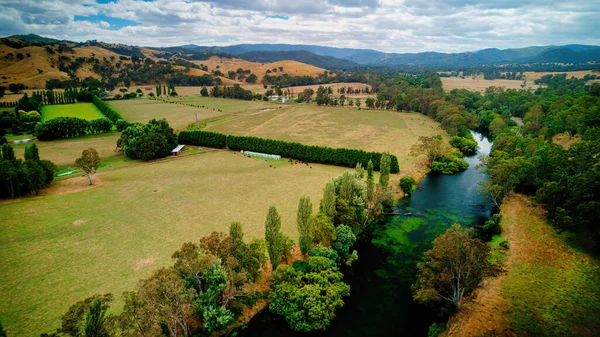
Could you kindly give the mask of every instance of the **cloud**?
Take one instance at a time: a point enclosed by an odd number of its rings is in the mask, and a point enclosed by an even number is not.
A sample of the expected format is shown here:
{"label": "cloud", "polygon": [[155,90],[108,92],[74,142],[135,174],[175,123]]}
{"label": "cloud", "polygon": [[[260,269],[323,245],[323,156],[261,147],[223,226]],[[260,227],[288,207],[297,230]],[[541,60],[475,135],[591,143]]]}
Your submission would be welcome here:
{"label": "cloud", "polygon": [[513,48],[533,45],[584,44],[600,44],[600,19],[600,7],[596,1],[520,0],[489,0],[485,2],[470,0],[326,0],[317,2],[261,0],[157,0],[153,1],[133,0],[119,0],[100,3],[93,0],[0,0],[0,35],[32,33],[58,38],[77,40],[93,39],[116,43],[153,46],[171,46],[192,43],[203,45],[224,45],[242,43],[271,43],[314,44],[339,47],[368,48],[389,52],[415,52],[426,51],[455,52],[488,48]]}

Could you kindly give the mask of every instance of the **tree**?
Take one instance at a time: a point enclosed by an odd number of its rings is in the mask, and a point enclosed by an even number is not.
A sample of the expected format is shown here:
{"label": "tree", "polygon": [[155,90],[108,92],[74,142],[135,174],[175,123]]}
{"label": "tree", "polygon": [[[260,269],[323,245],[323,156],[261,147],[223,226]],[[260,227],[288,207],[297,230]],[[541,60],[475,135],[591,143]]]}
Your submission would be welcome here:
{"label": "tree", "polygon": [[10,91],[15,94],[16,94],[27,88],[24,84],[20,83],[12,83],[10,84],[9,85],[9,91]]}
{"label": "tree", "polygon": [[42,166],[36,161],[31,160],[27,160],[23,162],[22,168],[25,179],[30,191],[32,195],[37,195],[40,189],[45,186],[46,182],[46,174]]}
{"label": "tree", "polygon": [[10,144],[7,143],[2,145],[1,150],[2,154],[2,158],[3,160],[12,161],[16,160],[15,153],[14,155],[14,150]]}
{"label": "tree", "polygon": [[368,109],[373,109],[375,105],[375,101],[372,97],[368,97],[365,101],[365,105],[366,105]]}
{"label": "tree", "polygon": [[473,237],[473,229],[463,229],[460,225],[455,224],[433,242],[433,248],[426,252],[423,261],[418,266],[417,280],[412,286],[413,296],[416,301],[423,303],[430,303],[445,300],[451,302],[460,310],[463,298],[475,289],[480,283],[489,267],[488,257],[489,253],[489,247],[478,239]]}
{"label": "tree", "polygon": [[40,161],[39,152],[37,145],[34,143],[25,148],[24,156],[25,160]]}
{"label": "tree", "polygon": [[206,87],[202,87],[201,91],[200,92],[201,96],[204,97],[208,97],[209,94],[207,89]]}
{"label": "tree", "polygon": [[7,337],[7,333],[2,324],[2,322],[0,319],[0,337]]}
{"label": "tree", "polygon": [[302,196],[299,201],[297,213],[297,228],[299,235],[299,245],[302,255],[307,256],[308,252],[311,247],[313,239],[312,230],[313,226],[311,222],[312,220],[312,204],[310,198],[307,196]]}
{"label": "tree", "polygon": [[350,249],[354,244],[356,240],[356,237],[352,230],[349,226],[345,225],[341,225],[336,228],[336,238],[332,245],[332,247],[338,254],[341,259],[344,260],[347,258],[350,253]]}
{"label": "tree", "polygon": [[246,78],[246,82],[249,83],[256,83],[256,82],[258,78],[255,74],[251,74]]}
{"label": "tree", "polygon": [[410,195],[412,192],[415,181],[411,176],[405,175],[400,180],[399,185],[400,187],[404,193]]}
{"label": "tree", "polygon": [[334,261],[322,256],[310,256],[307,261],[296,261],[293,266],[283,265],[279,266],[273,275],[273,286],[274,290],[270,295],[269,310],[282,316],[293,330],[307,332],[315,330],[325,330],[330,323],[335,317],[335,311],[344,305],[342,298],[350,294],[350,287],[343,282],[343,275],[338,269]]}
{"label": "tree", "polygon": [[370,159],[367,166],[367,173],[366,192],[367,206],[370,207],[374,200],[374,190],[375,186],[374,185],[374,167],[373,163]]}
{"label": "tree", "polygon": [[102,302],[99,297],[95,297],[89,307],[88,311],[86,315],[84,329],[85,337],[108,337],[109,335],[104,325],[106,320],[106,312],[107,308],[102,306]]}
{"label": "tree", "polygon": [[388,189],[390,176],[391,160],[390,155],[387,153],[383,153],[380,160],[380,175],[379,184],[381,187],[384,192]]}
{"label": "tree", "polygon": [[328,247],[336,239],[335,232],[335,227],[333,223],[333,219],[328,216],[324,213],[320,211],[320,212],[313,216],[313,218],[311,221],[313,228],[312,232],[313,234],[313,240],[318,244],[322,244]]}
{"label": "tree", "polygon": [[281,225],[281,218],[278,213],[275,206],[271,205],[269,208],[267,216],[265,223],[265,239],[267,247],[268,254],[270,259],[273,270],[275,270],[279,264],[281,259],[281,255],[283,250],[282,242]]}
{"label": "tree", "polygon": [[155,271],[151,277],[141,281],[138,287],[138,293],[142,301],[146,302],[151,312],[152,321],[166,326],[171,337],[177,337],[181,335],[190,336],[189,322],[191,318],[191,301],[196,293],[194,289],[185,288],[185,283],[179,276],[176,270],[172,268],[162,268]]}
{"label": "tree", "polygon": [[336,209],[336,196],[335,185],[333,181],[328,181],[325,186],[323,198],[321,202],[321,207],[324,213],[325,214],[332,219],[334,218]]}
{"label": "tree", "polygon": [[92,178],[96,172],[100,163],[100,158],[97,151],[93,148],[91,148],[82,151],[81,157],[76,159],[75,166],[83,171],[88,180],[88,185],[93,185]]}
{"label": "tree", "polygon": [[[90,334],[90,336],[108,336],[108,334],[102,334],[102,332],[106,332],[104,328],[105,315],[113,299],[112,294],[107,294],[103,295],[95,295],[73,304],[61,318],[61,327],[57,329],[57,333],[73,337],[87,337],[88,328],[90,333],[100,332],[100,334]],[[92,303],[94,303],[93,313],[91,313]],[[93,323],[102,323],[99,325],[93,325]],[[101,320],[96,319],[101,316]]]}
{"label": "tree", "polygon": [[355,104],[359,109],[361,105],[361,101],[360,98],[356,98],[355,100]]}
{"label": "tree", "polygon": [[145,337],[150,336],[153,326],[153,322],[149,308],[144,301],[143,302],[136,292],[127,291],[123,293],[124,304],[123,311],[119,316],[118,319],[119,326],[122,332],[127,336],[140,336]]}

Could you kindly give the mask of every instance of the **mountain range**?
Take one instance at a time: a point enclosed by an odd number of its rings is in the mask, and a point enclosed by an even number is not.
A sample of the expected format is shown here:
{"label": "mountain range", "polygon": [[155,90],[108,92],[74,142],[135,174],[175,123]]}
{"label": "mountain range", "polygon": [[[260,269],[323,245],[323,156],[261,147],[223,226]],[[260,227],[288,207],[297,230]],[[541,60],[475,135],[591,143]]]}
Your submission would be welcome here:
{"label": "mountain range", "polygon": [[[600,46],[580,45],[576,44],[560,46],[536,46],[521,48],[502,49],[490,48],[472,52],[450,53],[431,52],[411,53],[387,53],[369,49],[339,48],[314,45],[296,44],[240,44],[228,46],[202,46],[189,44],[180,46],[160,48],[145,47],[163,52],[183,54],[188,54],[189,59],[202,59],[214,54],[221,56],[230,56],[256,62],[273,62],[285,60],[293,60],[328,69],[350,69],[362,66],[407,66],[440,67],[513,64],[552,63],[600,63]],[[58,40],[30,34],[28,35],[14,35],[10,37],[36,45],[53,44],[59,42]],[[129,47],[133,52],[140,47]]]}
{"label": "mountain range", "polygon": [[362,65],[385,66],[400,66],[404,65],[419,66],[461,66],[507,64],[554,63],[577,63],[600,62],[600,46],[576,45],[554,46],[536,46],[523,48],[505,49],[490,48],[472,52],[450,53],[429,52],[413,53],[386,53],[370,49],[339,48],[311,45],[273,44],[239,44],[226,47],[186,45],[180,47],[188,50],[220,52],[238,57],[266,62],[286,55],[287,57],[300,50],[320,56],[332,57],[352,62],[355,64],[345,62],[339,67],[346,68]]}

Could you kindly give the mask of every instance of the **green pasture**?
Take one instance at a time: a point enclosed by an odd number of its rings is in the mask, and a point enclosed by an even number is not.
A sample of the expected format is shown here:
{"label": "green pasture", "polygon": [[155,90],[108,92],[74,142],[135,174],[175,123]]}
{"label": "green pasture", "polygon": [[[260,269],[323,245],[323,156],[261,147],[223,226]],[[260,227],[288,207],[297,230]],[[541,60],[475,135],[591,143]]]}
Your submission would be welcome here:
{"label": "green pasture", "polygon": [[76,104],[52,105],[44,105],[42,108],[42,122],[45,121],[60,117],[74,117],[89,120],[97,119],[105,116],[91,103],[78,103]]}

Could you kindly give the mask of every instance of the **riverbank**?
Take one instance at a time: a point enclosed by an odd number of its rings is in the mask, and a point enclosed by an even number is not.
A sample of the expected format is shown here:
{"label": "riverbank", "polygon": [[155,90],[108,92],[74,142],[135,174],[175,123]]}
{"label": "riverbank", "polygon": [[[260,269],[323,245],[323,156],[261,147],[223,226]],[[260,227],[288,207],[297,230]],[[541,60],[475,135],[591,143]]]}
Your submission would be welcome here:
{"label": "riverbank", "polygon": [[[480,288],[469,298],[462,311],[449,320],[446,332],[441,336],[519,336],[523,335],[538,336],[596,336],[600,334],[600,285],[597,280],[600,273],[600,262],[568,244],[568,234],[559,235],[546,221],[543,210],[539,206],[534,204],[524,195],[516,194],[504,202],[501,208],[503,233],[492,241],[492,256],[504,262],[505,270],[500,276],[486,279]],[[497,244],[505,240],[509,242],[509,250],[502,250]]]}

